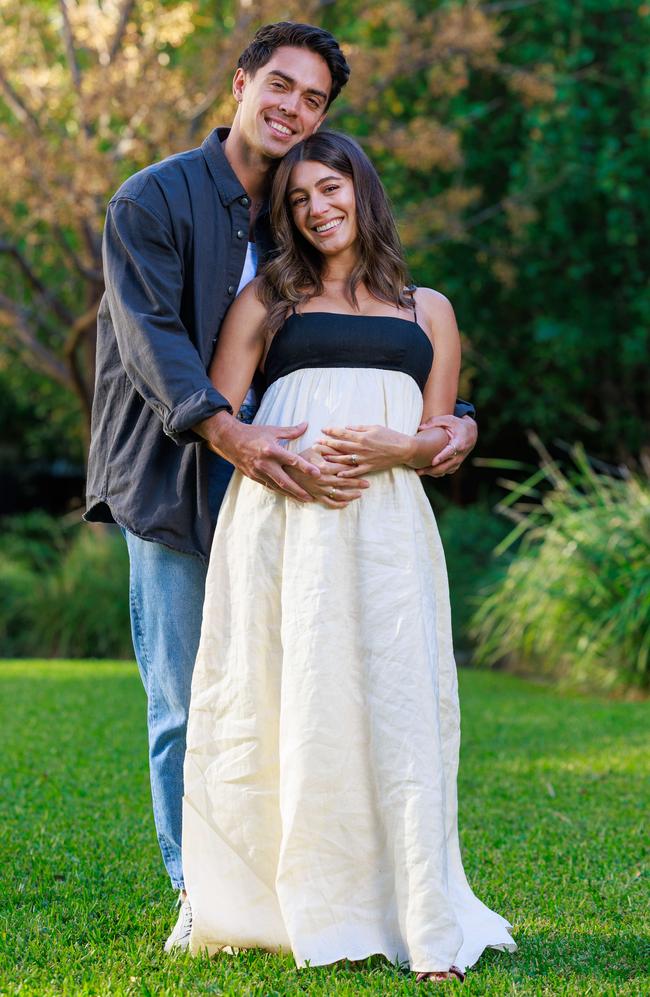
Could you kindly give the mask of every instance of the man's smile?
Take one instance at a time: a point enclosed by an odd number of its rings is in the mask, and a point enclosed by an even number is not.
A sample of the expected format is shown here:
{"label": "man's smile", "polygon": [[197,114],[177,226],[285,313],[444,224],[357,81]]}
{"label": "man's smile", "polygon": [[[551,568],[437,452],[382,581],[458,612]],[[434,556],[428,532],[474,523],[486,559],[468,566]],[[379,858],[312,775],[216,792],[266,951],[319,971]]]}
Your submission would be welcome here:
{"label": "man's smile", "polygon": [[285,137],[295,134],[294,130],[280,120],[269,117],[265,117],[265,121],[270,128],[279,135]]}

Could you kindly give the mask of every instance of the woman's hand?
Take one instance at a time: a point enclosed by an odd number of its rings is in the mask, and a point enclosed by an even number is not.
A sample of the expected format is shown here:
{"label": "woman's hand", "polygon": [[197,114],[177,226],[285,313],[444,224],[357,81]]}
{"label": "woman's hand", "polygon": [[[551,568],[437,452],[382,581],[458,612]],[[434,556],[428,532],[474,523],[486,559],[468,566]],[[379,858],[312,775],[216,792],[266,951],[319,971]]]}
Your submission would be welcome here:
{"label": "woman's hand", "polygon": [[338,467],[338,477],[343,480],[392,468],[409,463],[415,452],[415,438],[380,425],[370,426],[348,426],[344,428],[330,427],[323,430],[324,435],[316,444],[314,449],[321,453],[327,465]]}
{"label": "woman's hand", "polygon": [[370,486],[370,482],[360,478],[356,478],[352,481],[344,478],[337,472],[337,468],[326,460],[327,453],[336,454],[331,448],[320,445],[308,449],[300,453],[300,457],[311,465],[315,465],[320,471],[320,476],[316,478],[293,467],[284,467],[285,473],[289,476],[311,496],[325,506],[334,509],[342,509],[362,496],[364,490]]}

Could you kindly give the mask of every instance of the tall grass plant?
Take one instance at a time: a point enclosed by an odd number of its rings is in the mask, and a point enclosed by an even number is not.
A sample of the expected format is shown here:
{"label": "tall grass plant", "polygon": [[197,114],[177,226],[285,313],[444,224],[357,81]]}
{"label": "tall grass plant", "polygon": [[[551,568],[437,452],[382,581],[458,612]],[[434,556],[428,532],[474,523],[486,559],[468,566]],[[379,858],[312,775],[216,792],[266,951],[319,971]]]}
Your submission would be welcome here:
{"label": "tall grass plant", "polygon": [[647,479],[620,468],[617,474],[600,473],[592,467],[581,446],[572,450],[572,466],[564,471],[535,439],[542,460],[539,470],[522,484],[508,483],[510,494],[501,506],[517,524],[496,550],[502,554],[519,541],[519,548],[500,580],[486,589],[471,622],[470,633],[476,644],[475,661],[486,666],[501,663],[558,677],[567,684],[607,690],[619,687],[650,687],[650,488]]}

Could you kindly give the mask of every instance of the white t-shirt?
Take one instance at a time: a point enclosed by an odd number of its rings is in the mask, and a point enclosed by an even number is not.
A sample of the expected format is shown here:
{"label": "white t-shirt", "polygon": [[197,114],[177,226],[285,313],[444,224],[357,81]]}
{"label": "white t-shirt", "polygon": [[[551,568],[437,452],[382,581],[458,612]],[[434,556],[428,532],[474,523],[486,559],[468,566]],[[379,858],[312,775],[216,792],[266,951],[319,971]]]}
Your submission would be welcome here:
{"label": "white t-shirt", "polygon": [[257,271],[257,248],[255,242],[248,242],[245,263],[239,284],[237,293],[239,294],[256,275]]}
{"label": "white t-shirt", "polygon": [[[245,263],[239,284],[237,293],[239,294],[256,276],[258,259],[257,254],[257,248],[255,242],[248,242]],[[248,409],[249,413],[257,406],[257,398],[252,385],[248,390],[242,406],[242,410]]]}

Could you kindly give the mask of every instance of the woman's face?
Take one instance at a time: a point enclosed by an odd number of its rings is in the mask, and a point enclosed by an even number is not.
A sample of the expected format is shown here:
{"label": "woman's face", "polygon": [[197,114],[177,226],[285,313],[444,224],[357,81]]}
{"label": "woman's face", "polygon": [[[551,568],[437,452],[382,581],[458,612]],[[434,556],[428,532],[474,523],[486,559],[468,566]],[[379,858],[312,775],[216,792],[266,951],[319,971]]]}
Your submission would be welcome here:
{"label": "woman's face", "polygon": [[352,178],[342,174],[326,164],[313,161],[306,161],[296,164],[291,173],[288,186],[288,200],[294,223],[299,232],[325,256],[337,255],[353,247],[357,239],[356,199]]}

